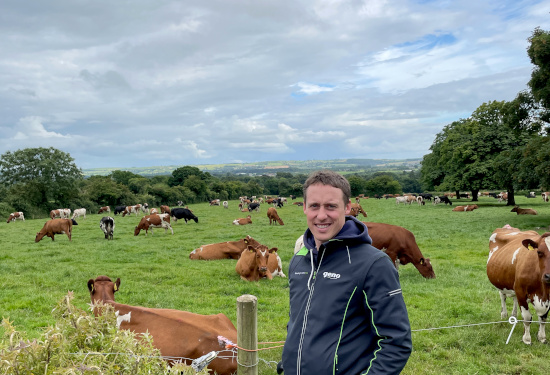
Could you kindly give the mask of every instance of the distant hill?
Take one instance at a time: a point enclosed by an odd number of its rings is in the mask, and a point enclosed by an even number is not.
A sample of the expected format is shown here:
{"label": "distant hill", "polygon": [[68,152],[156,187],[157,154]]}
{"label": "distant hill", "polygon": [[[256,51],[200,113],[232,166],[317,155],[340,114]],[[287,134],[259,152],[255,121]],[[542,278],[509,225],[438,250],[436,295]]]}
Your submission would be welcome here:
{"label": "distant hill", "polygon": [[[308,173],[314,170],[326,168],[343,172],[353,173],[371,171],[398,171],[419,169],[421,159],[334,159],[332,160],[283,161],[274,161],[247,163],[239,163],[192,165],[203,171],[213,174],[251,174],[255,175],[268,174],[274,174],[278,172],[301,173]],[[103,168],[83,169],[84,176],[88,177],[96,175],[107,175],[116,170],[122,170],[145,176],[170,175],[173,170],[189,164],[182,165],[121,168]]]}

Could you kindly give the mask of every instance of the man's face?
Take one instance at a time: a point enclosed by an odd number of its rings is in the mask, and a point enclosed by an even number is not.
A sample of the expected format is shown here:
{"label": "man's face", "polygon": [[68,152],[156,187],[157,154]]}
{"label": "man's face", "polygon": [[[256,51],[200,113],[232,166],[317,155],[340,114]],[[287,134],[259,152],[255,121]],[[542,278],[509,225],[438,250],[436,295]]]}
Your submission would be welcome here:
{"label": "man's face", "polygon": [[345,215],[350,213],[351,205],[349,201],[345,203],[343,199],[343,193],[341,189],[329,185],[315,184],[308,187],[306,193],[306,202],[304,206],[304,213],[306,214],[308,227],[314,236],[317,248],[324,242],[336,236],[342,228],[345,222]]}

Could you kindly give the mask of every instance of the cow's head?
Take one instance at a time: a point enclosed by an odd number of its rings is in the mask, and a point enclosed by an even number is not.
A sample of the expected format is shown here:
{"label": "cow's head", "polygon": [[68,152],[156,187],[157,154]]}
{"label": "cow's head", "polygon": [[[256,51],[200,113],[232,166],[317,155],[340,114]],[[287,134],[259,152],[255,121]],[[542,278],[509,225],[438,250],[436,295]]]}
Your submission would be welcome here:
{"label": "cow's head", "polygon": [[535,241],[531,239],[526,239],[522,241],[523,246],[525,246],[528,250],[537,252],[539,264],[539,270],[541,274],[541,281],[546,284],[550,284],[550,231],[542,235],[538,241]]}
{"label": "cow's head", "polygon": [[114,283],[108,276],[98,276],[95,280],[91,278],[88,282],[88,290],[89,288],[92,303],[111,301],[115,301],[114,294],[119,289],[120,285],[120,277]]}
{"label": "cow's head", "polygon": [[424,278],[436,278],[436,276],[432,266],[430,262],[430,258],[420,258],[419,263],[420,264],[416,267]]}
{"label": "cow's head", "polygon": [[256,261],[257,268],[260,276],[260,278],[266,277],[266,274],[268,270],[268,260],[270,252],[269,248],[264,245],[260,245],[255,248],[249,245],[248,245],[247,249],[251,252],[255,253]]}
{"label": "cow's head", "polygon": [[134,230],[134,236],[138,236],[140,232],[140,230],[137,225]]}
{"label": "cow's head", "polygon": [[35,239],[35,243],[40,241],[45,236],[45,232],[38,232],[36,235]]}

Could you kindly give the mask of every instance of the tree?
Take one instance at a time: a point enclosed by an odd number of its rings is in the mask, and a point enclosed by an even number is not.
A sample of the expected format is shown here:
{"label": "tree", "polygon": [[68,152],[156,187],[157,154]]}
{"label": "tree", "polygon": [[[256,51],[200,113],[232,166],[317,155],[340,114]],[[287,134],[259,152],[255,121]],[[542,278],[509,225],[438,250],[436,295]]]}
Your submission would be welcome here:
{"label": "tree", "polygon": [[73,158],[67,153],[51,147],[49,148],[29,148],[13,152],[9,151],[0,156],[0,182],[9,185],[17,184],[28,193],[28,198],[34,206],[48,210],[52,207],[63,206],[79,194],[75,183],[82,178],[82,170],[76,166]]}
{"label": "tree", "polygon": [[129,171],[116,170],[112,172],[111,172],[109,176],[116,182],[127,186],[129,185],[131,179],[139,178],[143,178],[143,177],[139,175]]}
{"label": "tree", "polygon": [[352,175],[347,178],[348,181],[350,185],[351,191],[352,196],[357,196],[365,192],[365,180],[357,176]]}
{"label": "tree", "polygon": [[197,176],[201,180],[207,180],[212,176],[208,173],[203,173],[199,168],[190,166],[185,166],[176,169],[172,172],[172,176],[169,178],[168,182],[169,186],[184,185],[187,179],[191,176]]}
{"label": "tree", "polygon": [[381,196],[385,194],[398,194],[402,193],[402,188],[398,181],[394,179],[391,175],[383,174],[384,175],[379,175],[365,182],[365,187],[368,195],[376,195]]}
{"label": "tree", "polygon": [[550,32],[544,31],[537,27],[531,36],[528,40],[530,44],[527,51],[529,57],[534,67],[532,71],[531,78],[528,84],[535,100],[541,104],[543,108],[540,115],[543,121],[550,122]]}

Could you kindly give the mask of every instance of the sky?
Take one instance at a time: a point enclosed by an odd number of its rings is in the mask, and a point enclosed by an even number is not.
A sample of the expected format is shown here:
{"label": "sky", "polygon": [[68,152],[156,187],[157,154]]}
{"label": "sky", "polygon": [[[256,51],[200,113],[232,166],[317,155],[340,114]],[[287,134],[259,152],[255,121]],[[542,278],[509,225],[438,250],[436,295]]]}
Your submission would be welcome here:
{"label": "sky", "polygon": [[467,117],[484,102],[510,100],[527,88],[533,66],[527,55],[528,39],[536,27],[550,30],[550,0],[276,0],[151,0],[109,1],[59,0],[35,1],[3,0],[0,13],[0,154],[26,148],[53,147],[70,154],[80,168],[171,166],[287,160],[368,159],[422,159],[445,124]]}

